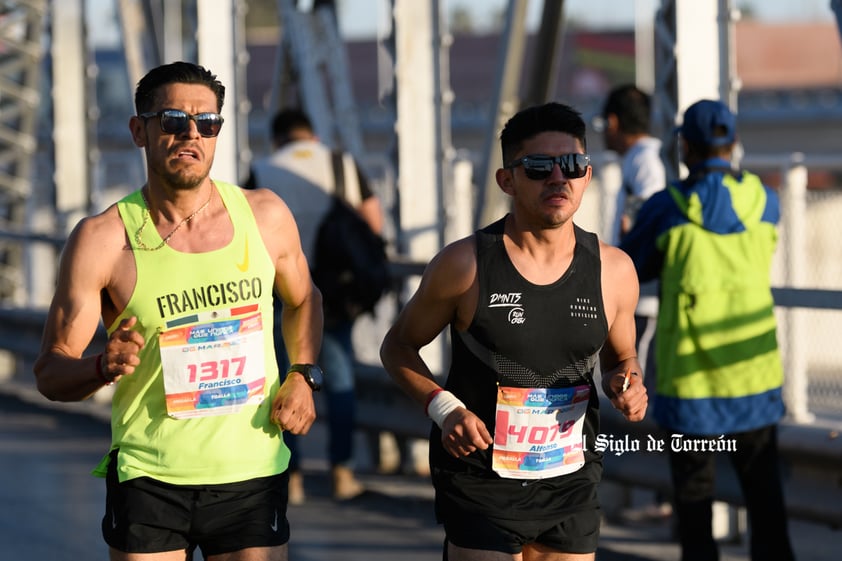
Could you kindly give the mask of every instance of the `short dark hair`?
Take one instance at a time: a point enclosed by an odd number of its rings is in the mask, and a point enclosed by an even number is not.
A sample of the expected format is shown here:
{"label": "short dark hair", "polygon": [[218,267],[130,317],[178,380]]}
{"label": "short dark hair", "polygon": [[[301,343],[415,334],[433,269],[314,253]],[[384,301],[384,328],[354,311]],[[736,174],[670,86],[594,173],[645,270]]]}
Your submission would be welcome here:
{"label": "short dark hair", "polygon": [[287,108],[279,111],[273,118],[271,131],[273,141],[279,146],[288,142],[293,131],[298,130],[304,130],[313,133],[314,131],[312,123],[309,117],[303,110],[296,108]]}
{"label": "short dark hair", "polygon": [[617,118],[620,131],[629,134],[648,134],[650,130],[651,116],[651,100],[649,95],[632,84],[623,84],[611,90],[605,102],[602,112],[604,118],[613,113]]}
{"label": "short dark hair", "polygon": [[503,160],[504,165],[509,164],[522,147],[523,142],[543,132],[556,131],[568,134],[580,141],[585,151],[587,151],[586,132],[586,126],[580,112],[568,105],[556,102],[550,102],[545,104],[533,106],[523,109],[510,118],[503,128],[500,136]]}
{"label": "short dark hair", "polygon": [[150,111],[154,108],[159,88],[171,84],[198,84],[207,86],[216,96],[218,112],[222,110],[225,96],[225,88],[213,73],[201,66],[187,62],[180,61],[159,66],[151,70],[138,82],[135,94],[135,108],[138,114]]}

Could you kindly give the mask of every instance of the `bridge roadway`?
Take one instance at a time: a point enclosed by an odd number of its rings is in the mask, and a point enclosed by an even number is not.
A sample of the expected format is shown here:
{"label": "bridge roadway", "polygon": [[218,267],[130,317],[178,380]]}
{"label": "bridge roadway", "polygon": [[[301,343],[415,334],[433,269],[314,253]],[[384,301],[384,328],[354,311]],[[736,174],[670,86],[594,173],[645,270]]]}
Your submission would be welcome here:
{"label": "bridge roadway", "polygon": [[[88,474],[109,445],[109,430],[103,416],[49,403],[30,388],[0,383],[0,505],[0,561],[90,561],[107,559],[107,549],[100,536],[99,525],[104,502],[103,481]],[[290,507],[288,514],[292,528],[290,560],[299,561],[431,561],[439,559],[443,533],[432,517],[432,493],[428,480],[422,476],[379,474],[365,459],[372,455],[362,452],[360,476],[368,490],[362,497],[340,504],[330,499],[324,454],[325,428],[318,422],[303,444],[305,483],[308,498],[304,505]],[[670,539],[670,521],[632,525],[605,521],[597,560],[602,561],[678,560],[678,548]],[[806,523],[792,522],[792,531],[798,558],[807,561],[837,561],[842,532]],[[723,544],[722,561],[748,561],[744,544]],[[359,440],[365,447],[366,438],[360,433]]]}

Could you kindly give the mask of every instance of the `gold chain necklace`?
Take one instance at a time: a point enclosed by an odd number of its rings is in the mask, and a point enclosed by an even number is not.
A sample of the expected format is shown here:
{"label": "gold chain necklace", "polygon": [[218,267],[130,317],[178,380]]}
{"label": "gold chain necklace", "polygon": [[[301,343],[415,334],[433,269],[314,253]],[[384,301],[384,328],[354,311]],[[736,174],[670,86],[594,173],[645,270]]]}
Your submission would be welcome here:
{"label": "gold chain necklace", "polygon": [[168,235],[164,237],[161,243],[155,247],[148,247],[142,240],[142,234],[151,217],[150,206],[142,190],[141,195],[146,206],[142,224],[136,232],[135,237],[136,247],[141,250],[148,251],[155,251],[164,247],[178,230],[188,223],[206,208],[211,201],[214,190],[212,187],[210,195],[206,202],[179,223]]}

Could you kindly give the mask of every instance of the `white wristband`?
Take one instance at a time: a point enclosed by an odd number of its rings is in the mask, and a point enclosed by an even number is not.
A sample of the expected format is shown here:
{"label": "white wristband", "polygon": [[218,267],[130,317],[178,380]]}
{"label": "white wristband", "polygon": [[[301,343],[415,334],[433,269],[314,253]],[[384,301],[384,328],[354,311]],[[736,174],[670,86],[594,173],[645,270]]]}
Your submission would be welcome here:
{"label": "white wristband", "polygon": [[465,404],[449,391],[441,391],[436,395],[429,404],[427,409],[429,417],[441,428],[446,417],[457,408],[461,407],[465,408]]}

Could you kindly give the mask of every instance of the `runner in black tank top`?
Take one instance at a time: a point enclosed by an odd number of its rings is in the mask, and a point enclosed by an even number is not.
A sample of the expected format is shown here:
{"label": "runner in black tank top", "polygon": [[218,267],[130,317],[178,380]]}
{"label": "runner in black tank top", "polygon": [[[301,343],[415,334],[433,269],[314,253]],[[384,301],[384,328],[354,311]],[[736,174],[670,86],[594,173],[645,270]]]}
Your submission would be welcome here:
{"label": "runner in black tank top", "polygon": [[[597,358],[602,370],[602,392],[629,421],[643,420],[647,405],[646,388],[631,372],[641,372],[635,349],[634,314],[638,293],[636,273],[628,256],[574,225],[573,218],[592,176],[585,140],[585,124],[578,112],[562,104],[551,103],[522,110],[507,123],[500,137],[505,165],[494,174],[499,187],[512,198],[511,213],[495,223],[442,249],[428,264],[420,284],[385,337],[380,354],[387,371],[431,418],[430,463],[436,494],[436,515],[446,530],[445,559],[463,561],[484,558],[504,559],[539,558],[556,561],[577,553],[593,561],[599,534],[600,516],[596,490],[602,471],[602,457],[591,449],[598,430],[598,398],[593,376]],[[449,325],[452,355],[444,389],[419,352]]]}
{"label": "runner in black tank top", "polygon": [[[576,249],[569,270],[553,284],[543,286],[533,285],[519,274],[506,253],[502,237],[505,218],[477,232],[477,273],[480,293],[475,317],[466,334],[451,328],[453,350],[446,388],[459,396],[468,408],[479,416],[493,433],[498,385],[528,388],[561,388],[588,385],[591,391],[584,424],[585,443],[592,443],[598,430],[598,396],[592,379],[598,353],[607,334],[601,294],[598,241],[595,235],[576,228]],[[430,454],[435,484],[447,497],[441,507],[453,500],[467,510],[478,509],[487,514],[507,519],[521,519],[527,514],[519,509],[526,508],[529,517],[553,518],[562,513],[594,507],[595,485],[601,477],[601,455],[589,450],[585,452],[586,465],[572,476],[563,476],[541,481],[540,485],[523,485],[521,480],[500,478],[491,468],[492,447],[458,460],[445,452],[441,444],[441,430],[433,424],[430,439]],[[481,479],[478,489],[460,477],[457,485],[452,484],[454,472]],[[512,493],[517,493],[522,498],[513,500]],[[562,501],[562,495],[576,495]]]}

